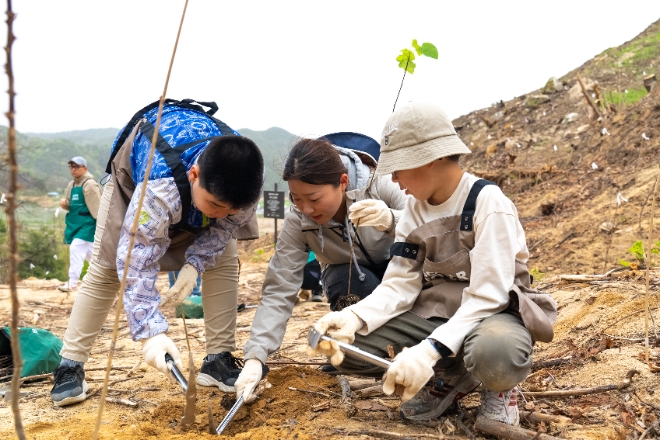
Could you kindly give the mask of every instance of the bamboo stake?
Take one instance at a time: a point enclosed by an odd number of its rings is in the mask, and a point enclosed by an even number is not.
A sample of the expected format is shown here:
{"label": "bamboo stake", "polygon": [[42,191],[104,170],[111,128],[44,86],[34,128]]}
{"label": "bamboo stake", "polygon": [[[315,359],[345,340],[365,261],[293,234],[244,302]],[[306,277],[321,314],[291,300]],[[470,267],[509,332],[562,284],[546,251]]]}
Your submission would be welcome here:
{"label": "bamboo stake", "polygon": [[9,122],[8,135],[8,156],[7,161],[9,166],[10,176],[9,190],[7,196],[7,206],[6,211],[9,233],[9,282],[12,308],[11,315],[11,348],[14,367],[11,384],[12,397],[11,402],[16,434],[20,440],[26,440],[19,408],[19,397],[20,377],[22,366],[22,359],[20,354],[18,321],[19,306],[17,290],[18,274],[18,245],[16,233],[17,227],[15,213],[16,208],[17,178],[18,171],[16,147],[15,112],[14,97],[15,97],[12,58],[12,46],[15,39],[13,32],[13,24],[15,17],[12,8],[12,0],[7,0],[7,31],[6,60],[5,69],[8,79],[9,110],[6,115]]}
{"label": "bamboo stake", "polygon": [[[145,170],[145,175],[142,183],[141,192],[136,212],[130,234],[129,244],[125,261],[125,267],[118,294],[121,296],[124,291],[128,272],[130,267],[131,251],[134,245],[134,241],[138,225],[140,212],[142,208],[147,185],[155,151],[164,104],[165,99],[178,44],[185,15],[188,4],[188,0],[186,0],[180,22],[163,90],[160,100],[157,115],[154,132],[151,142],[151,149],[148,156],[150,159]],[[117,300],[113,332],[110,351],[108,355],[108,359],[105,378],[99,408],[96,424],[93,436],[93,440],[97,440],[104,408],[113,356],[117,337],[121,307],[121,302]]]}
{"label": "bamboo stake", "polygon": [[651,200],[651,213],[650,224],[647,242],[648,257],[646,263],[645,297],[645,358],[646,362],[650,367],[649,358],[649,353],[650,349],[649,342],[649,294],[650,272],[652,251],[651,253],[653,239],[654,202],[659,176],[656,180],[653,186]]}

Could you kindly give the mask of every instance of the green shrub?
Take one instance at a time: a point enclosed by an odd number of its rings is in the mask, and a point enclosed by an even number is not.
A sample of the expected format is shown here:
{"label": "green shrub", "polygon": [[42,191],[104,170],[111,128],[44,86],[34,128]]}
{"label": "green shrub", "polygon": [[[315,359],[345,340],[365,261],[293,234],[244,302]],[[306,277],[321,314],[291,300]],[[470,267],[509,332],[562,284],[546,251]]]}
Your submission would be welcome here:
{"label": "green shrub", "polygon": [[38,278],[56,278],[62,281],[66,281],[68,277],[66,268],[68,259],[68,248],[61,244],[57,237],[56,233],[51,229],[46,228],[39,230],[30,230],[21,239],[19,245],[19,253],[21,261],[18,266],[20,278],[27,278],[31,276]]}

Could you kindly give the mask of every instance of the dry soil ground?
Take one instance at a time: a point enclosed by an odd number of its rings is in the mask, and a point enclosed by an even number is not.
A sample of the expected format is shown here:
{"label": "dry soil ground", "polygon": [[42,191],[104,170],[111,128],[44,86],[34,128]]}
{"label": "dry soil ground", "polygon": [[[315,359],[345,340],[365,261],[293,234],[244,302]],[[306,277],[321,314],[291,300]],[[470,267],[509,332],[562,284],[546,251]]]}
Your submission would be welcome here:
{"label": "dry soil ground", "polygon": [[[520,408],[571,418],[566,424],[522,422],[523,427],[544,431],[568,439],[625,439],[640,435],[660,417],[659,376],[644,362],[642,337],[644,333],[644,284],[641,272],[624,272],[596,284],[563,284],[556,278],[546,278],[543,282],[559,303],[560,309],[554,343],[536,345],[534,370],[520,387],[522,391],[565,390],[621,383],[630,369],[639,371],[628,388],[603,393],[561,398],[529,397],[520,400]],[[243,439],[314,438],[395,438],[382,432],[397,433],[406,438],[425,436],[467,438],[471,435],[482,436],[472,428],[479,404],[478,392],[469,396],[440,419],[423,424],[405,424],[398,416],[399,399],[381,394],[354,398],[357,414],[348,418],[342,407],[337,378],[320,372],[318,366],[271,365],[270,385],[256,403],[243,406],[226,432],[227,437]],[[122,316],[117,351],[113,360],[110,395],[136,402],[134,407],[113,403],[106,403],[100,431],[102,439],[160,438],[179,439],[210,437],[208,411],[210,405],[217,424],[227,412],[233,398],[215,389],[198,387],[196,424],[182,429],[179,425],[185,403],[184,395],[175,383],[145,365],[133,369],[141,357],[139,346],[126,335],[126,321]],[[49,397],[51,381],[47,379],[23,384],[23,390],[29,392],[20,402],[22,419],[29,439],[90,439],[94,429],[100,401],[100,393],[111,335],[112,312],[94,346],[91,360],[86,364],[91,396],[83,403],[63,408],[54,407]],[[62,337],[75,296],[56,291],[57,281],[25,280],[20,285],[21,325],[30,325],[38,314],[37,324]],[[307,327],[329,310],[325,303],[300,302],[295,308],[281,349],[272,358],[273,362],[310,361],[304,353]],[[272,254],[271,234],[255,242],[241,245],[240,303],[256,304],[268,259]],[[660,274],[651,273],[651,361],[658,362],[660,351],[657,337],[660,302],[657,293]],[[195,364],[198,369],[205,354],[203,320],[187,320]],[[255,309],[249,308],[239,314],[237,330],[238,358],[247,339]],[[188,360],[182,321],[170,314],[171,336],[181,350],[184,366]],[[14,438],[12,413],[8,404],[0,402],[0,438]],[[9,320],[9,290],[3,285],[0,289],[0,321]],[[323,394],[290,390],[290,386]],[[161,288],[167,284],[165,276],[160,277]]]}

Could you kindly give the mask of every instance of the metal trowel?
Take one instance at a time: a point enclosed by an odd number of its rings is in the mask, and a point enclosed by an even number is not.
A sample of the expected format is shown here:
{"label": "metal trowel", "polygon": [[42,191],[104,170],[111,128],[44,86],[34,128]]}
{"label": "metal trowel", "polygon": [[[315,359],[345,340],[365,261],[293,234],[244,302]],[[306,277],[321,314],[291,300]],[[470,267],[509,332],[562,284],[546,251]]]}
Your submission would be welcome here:
{"label": "metal trowel", "polygon": [[184,392],[186,392],[188,388],[188,383],[184,376],[178,368],[174,362],[172,357],[169,353],[165,353],[165,358],[167,366],[175,379],[181,386]]}
{"label": "metal trowel", "polygon": [[309,345],[312,349],[316,349],[318,343],[322,340],[334,342],[345,352],[351,353],[353,356],[372,364],[387,369],[392,365],[392,362],[384,359],[362,350],[354,346],[331,338],[318,332],[314,327],[310,327],[307,339]]}
{"label": "metal trowel", "polygon": [[[318,343],[322,340],[334,342],[346,353],[350,353],[351,355],[374,365],[387,369],[392,365],[392,362],[362,350],[354,346],[334,339],[320,333],[314,327],[310,327],[307,339],[309,345],[312,349],[316,349]],[[445,384],[443,379],[436,377],[430,380],[426,386],[431,388],[434,392],[440,392],[443,388]],[[397,389],[396,393],[400,395],[402,391],[401,386],[397,384]]]}

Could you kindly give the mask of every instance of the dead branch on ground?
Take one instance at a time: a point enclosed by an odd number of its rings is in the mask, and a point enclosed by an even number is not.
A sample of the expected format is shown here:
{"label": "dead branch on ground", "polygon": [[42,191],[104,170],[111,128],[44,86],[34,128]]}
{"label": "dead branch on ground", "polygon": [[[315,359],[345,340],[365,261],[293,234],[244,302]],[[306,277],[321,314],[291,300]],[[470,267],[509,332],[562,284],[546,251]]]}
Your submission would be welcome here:
{"label": "dead branch on ground", "polygon": [[338,376],[338,381],[341,388],[342,394],[342,406],[347,417],[354,417],[357,413],[357,409],[353,404],[351,399],[352,395],[348,379],[344,376]]}
{"label": "dead branch on ground", "polygon": [[479,431],[488,434],[511,440],[559,440],[558,438],[550,435],[510,425],[500,422],[488,419],[480,415],[476,420],[474,427]]}
{"label": "dead branch on ground", "polygon": [[125,405],[128,406],[133,407],[137,406],[137,403],[133,401],[127,399],[123,399],[110,397],[106,397],[105,400],[107,402]]}
{"label": "dead branch on ground", "polygon": [[426,438],[439,439],[437,434],[408,433],[403,434],[394,432],[377,430],[371,430],[367,429],[359,430],[353,430],[338,428],[329,428],[330,431],[340,434],[348,436],[355,435],[364,435],[379,438]]}
{"label": "dead branch on ground", "polygon": [[626,378],[619,384],[604,385],[590,388],[585,388],[569,390],[561,390],[538,392],[525,392],[523,393],[525,397],[557,397],[578,396],[590,394],[601,393],[614,390],[619,390],[627,388],[632,382],[632,377],[640,372],[636,370],[631,370],[626,374]]}

